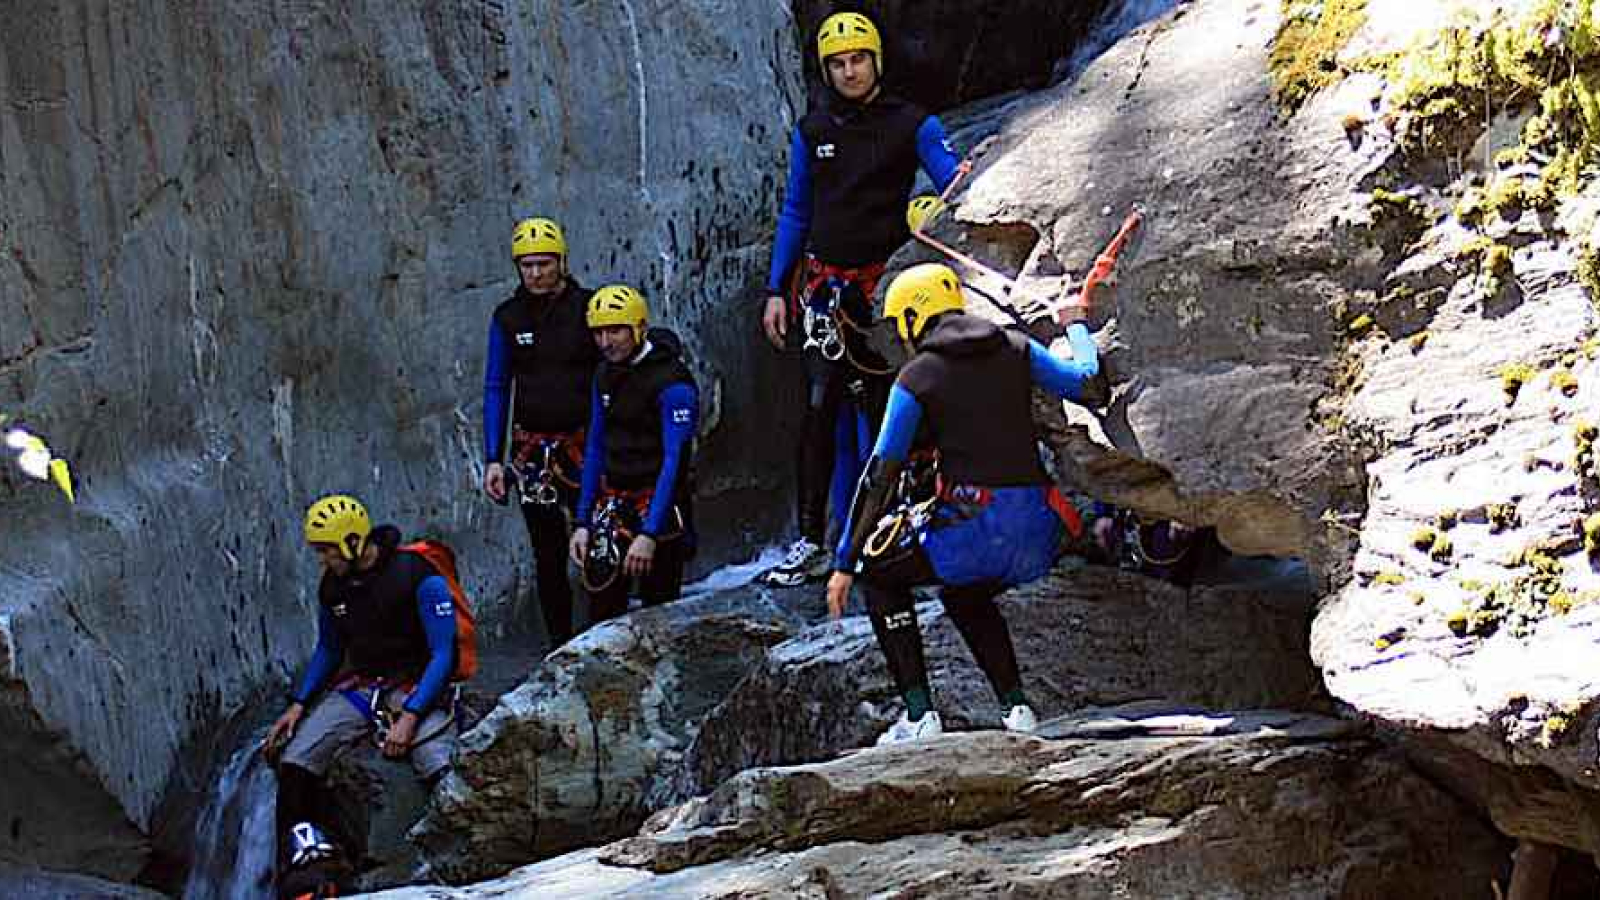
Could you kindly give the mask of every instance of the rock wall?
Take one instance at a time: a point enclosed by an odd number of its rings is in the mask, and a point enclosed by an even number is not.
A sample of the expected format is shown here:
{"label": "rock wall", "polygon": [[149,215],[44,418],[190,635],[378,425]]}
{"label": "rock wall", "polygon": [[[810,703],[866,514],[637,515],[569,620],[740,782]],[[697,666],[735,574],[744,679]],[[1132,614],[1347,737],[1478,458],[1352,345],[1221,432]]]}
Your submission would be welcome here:
{"label": "rock wall", "polygon": [[875,22],[885,43],[885,76],[891,88],[935,111],[1017,89],[1036,90],[1047,86],[1105,10],[1122,4],[1108,0],[1063,3],[1052,0],[1009,0],[1003,3],[976,0],[874,0],[843,3],[832,0],[792,0],[805,70],[820,90],[815,47],[816,30],[828,15],[841,10],[861,11]]}
{"label": "rock wall", "polygon": [[982,114],[964,135],[994,134],[965,193],[935,232],[1020,275],[1013,287],[970,273],[1000,305],[1025,315],[1076,283],[1131,206],[1144,210],[1144,225],[1098,310],[1112,399],[1103,416],[1049,417],[1065,483],[1154,514],[1214,526],[1235,550],[1307,557],[1326,589],[1311,648],[1333,694],[1355,714],[1374,720],[1516,836],[1596,854],[1597,680],[1593,663],[1600,542],[1592,406],[1600,236],[1591,86],[1600,68],[1591,6],[1512,1],[1301,5],[1205,0],[1183,5],[1114,46],[1076,81]]}
{"label": "rock wall", "polygon": [[310,644],[313,567],[296,534],[305,504],[335,489],[364,496],[378,517],[451,540],[495,638],[530,578],[522,524],[480,498],[481,358],[489,310],[514,287],[505,242],[514,218],[544,212],[564,220],[581,280],[640,283],[660,318],[686,335],[705,394],[706,521],[712,546],[765,524],[763,506],[740,501],[783,485],[757,437],[779,426],[769,384],[775,364],[753,339],[753,317],[732,314],[762,271],[798,89],[789,14],[777,4],[624,0],[579,4],[549,2],[216,4],[147,0],[124,4],[31,3],[9,10],[0,56],[0,404],[46,434],[79,474],[79,504],[70,508],[9,470],[0,474],[0,735],[0,756],[17,776],[0,784],[0,858],[125,878],[137,872],[163,796],[195,788],[176,775],[184,758],[218,751],[206,736],[259,688],[297,670]]}

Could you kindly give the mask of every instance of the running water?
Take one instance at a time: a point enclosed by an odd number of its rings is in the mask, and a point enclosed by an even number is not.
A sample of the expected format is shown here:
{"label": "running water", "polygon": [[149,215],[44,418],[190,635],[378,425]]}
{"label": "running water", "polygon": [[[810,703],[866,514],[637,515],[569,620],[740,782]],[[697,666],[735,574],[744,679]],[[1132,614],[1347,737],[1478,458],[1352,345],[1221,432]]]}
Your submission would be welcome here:
{"label": "running water", "polygon": [[784,557],[784,549],[777,547],[767,547],[748,562],[728,565],[716,570],[700,580],[683,585],[681,597],[686,598],[714,592],[729,590],[748,585],[764,572],[776,566]]}
{"label": "running water", "polygon": [[1181,0],[1122,0],[1107,9],[1091,28],[1089,33],[1068,58],[1058,65],[1055,78],[1057,82],[1074,80],[1098,57],[1134,29],[1174,8]]}
{"label": "running water", "polygon": [[193,844],[195,855],[183,896],[185,900],[249,900],[270,898],[274,847],[274,781],[268,766],[256,750],[259,734],[232,755],[197,821]]}

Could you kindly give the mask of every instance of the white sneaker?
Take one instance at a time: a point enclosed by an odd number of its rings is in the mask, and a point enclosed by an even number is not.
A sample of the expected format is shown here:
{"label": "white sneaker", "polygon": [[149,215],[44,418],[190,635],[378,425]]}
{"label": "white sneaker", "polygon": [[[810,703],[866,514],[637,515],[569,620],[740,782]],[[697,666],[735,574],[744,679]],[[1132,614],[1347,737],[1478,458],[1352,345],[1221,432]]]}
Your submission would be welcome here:
{"label": "white sneaker", "polygon": [[884,746],[935,737],[943,733],[942,720],[937,712],[929,711],[916,721],[911,721],[906,714],[902,714],[898,721],[882,734],[876,741],[876,746]]}
{"label": "white sneaker", "polygon": [[1005,730],[1016,733],[1027,734],[1032,734],[1037,730],[1038,724],[1035,712],[1028,705],[1018,705],[1012,707],[1002,720]]}
{"label": "white sneaker", "polygon": [[777,586],[795,586],[819,579],[829,571],[830,561],[825,549],[802,536],[791,545],[783,560],[764,575],[763,579],[766,583]]}

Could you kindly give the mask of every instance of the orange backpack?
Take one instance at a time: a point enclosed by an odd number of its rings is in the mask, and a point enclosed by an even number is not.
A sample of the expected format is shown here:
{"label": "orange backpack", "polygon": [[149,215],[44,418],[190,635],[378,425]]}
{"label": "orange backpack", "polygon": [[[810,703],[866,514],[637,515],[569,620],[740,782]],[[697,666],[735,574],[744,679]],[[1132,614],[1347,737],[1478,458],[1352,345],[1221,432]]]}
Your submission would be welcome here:
{"label": "orange backpack", "polygon": [[402,551],[415,553],[426,559],[447,582],[453,601],[456,624],[456,642],[455,665],[451,680],[457,682],[469,680],[476,675],[479,665],[476,643],[476,622],[470,604],[458,579],[454,552],[442,542],[424,539],[398,547]]}

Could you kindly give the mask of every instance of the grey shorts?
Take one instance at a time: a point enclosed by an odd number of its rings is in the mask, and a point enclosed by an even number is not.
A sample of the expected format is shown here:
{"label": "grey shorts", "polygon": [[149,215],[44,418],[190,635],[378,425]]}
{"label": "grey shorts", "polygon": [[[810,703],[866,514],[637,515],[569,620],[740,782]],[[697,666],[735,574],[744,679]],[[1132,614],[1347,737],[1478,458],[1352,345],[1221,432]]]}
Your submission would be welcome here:
{"label": "grey shorts", "polygon": [[[330,691],[319,699],[305,716],[282,754],[281,762],[299,767],[319,776],[324,775],[337,757],[363,741],[373,742],[376,726],[343,692]],[[414,746],[408,757],[416,773],[424,779],[432,778],[449,767],[456,743],[457,729],[449,708],[449,700],[444,699],[441,707],[431,711],[417,729],[418,745]],[[398,688],[388,688],[379,700],[397,718],[407,693]]]}

